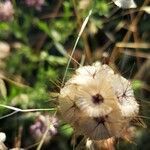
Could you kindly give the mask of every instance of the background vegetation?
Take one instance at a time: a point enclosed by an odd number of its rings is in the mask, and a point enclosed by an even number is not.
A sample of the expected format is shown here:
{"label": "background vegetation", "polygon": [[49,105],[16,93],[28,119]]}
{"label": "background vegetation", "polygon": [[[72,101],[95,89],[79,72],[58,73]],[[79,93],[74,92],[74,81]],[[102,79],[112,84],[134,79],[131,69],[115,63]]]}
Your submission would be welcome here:
{"label": "background vegetation", "polygon": [[[12,12],[10,8],[6,11],[10,15],[2,16],[0,10],[0,104],[16,107],[23,110],[47,108],[51,110],[31,112],[19,112],[15,110],[0,107],[0,131],[6,134],[5,144],[8,148],[19,147],[19,148],[32,149],[40,148],[39,144],[47,128],[49,129],[49,133],[44,140],[42,149],[68,150],[72,149],[71,142],[71,138],[73,133],[71,127],[56,117],[55,110],[57,107],[57,98],[68,60],[68,56],[71,52],[83,22],[91,9],[93,9],[92,14],[76,48],[73,58],[78,62],[84,64],[90,64],[97,60],[111,65],[117,71],[127,78],[132,79],[133,87],[135,91],[136,98],[140,104],[141,109],[140,114],[147,126],[147,130],[137,124],[138,128],[133,142],[128,142],[120,139],[116,147],[118,149],[123,149],[146,150],[150,149],[149,119],[149,108],[150,104],[149,100],[150,82],[150,56],[149,52],[150,44],[150,19],[149,12],[144,8],[149,5],[149,0],[136,0],[138,7],[134,9],[121,9],[116,6],[109,0],[56,0],[36,0],[32,3],[27,0],[12,0]],[[79,66],[75,61],[71,61],[71,64],[68,70],[67,77]],[[14,115],[6,117],[6,115],[14,112]]]}

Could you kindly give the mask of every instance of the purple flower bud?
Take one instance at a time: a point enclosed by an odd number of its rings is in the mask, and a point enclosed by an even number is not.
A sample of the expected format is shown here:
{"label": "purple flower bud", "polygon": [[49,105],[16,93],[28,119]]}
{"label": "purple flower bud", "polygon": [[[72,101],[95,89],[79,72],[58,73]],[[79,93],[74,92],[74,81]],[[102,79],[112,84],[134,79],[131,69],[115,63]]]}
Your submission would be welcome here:
{"label": "purple flower bud", "polygon": [[45,0],[25,0],[26,5],[30,7],[35,7],[35,9],[40,10],[41,10],[42,5],[44,4]]}
{"label": "purple flower bud", "polygon": [[45,141],[48,141],[52,136],[57,134],[58,120],[56,117],[45,115],[39,115],[36,120],[34,124],[30,126],[30,132],[35,139],[39,139],[42,138],[42,137],[48,128],[48,133],[46,137]]}
{"label": "purple flower bud", "polygon": [[12,19],[13,19],[14,10],[13,7],[12,3],[8,0],[4,2],[0,2],[0,21],[8,21]]}

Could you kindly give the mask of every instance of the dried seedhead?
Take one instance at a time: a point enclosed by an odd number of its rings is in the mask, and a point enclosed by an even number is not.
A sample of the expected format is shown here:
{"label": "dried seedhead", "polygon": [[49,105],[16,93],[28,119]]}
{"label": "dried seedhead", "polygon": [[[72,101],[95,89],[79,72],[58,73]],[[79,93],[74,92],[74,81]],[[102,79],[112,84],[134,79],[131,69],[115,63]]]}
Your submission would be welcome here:
{"label": "dried seedhead", "polygon": [[75,130],[80,134],[83,135],[92,140],[98,140],[107,139],[113,137],[120,137],[127,128],[131,120],[138,115],[139,110],[139,106],[136,100],[135,100],[133,91],[130,82],[119,74],[115,74],[113,70],[107,65],[103,65],[99,62],[95,62],[92,66],[84,66],[77,69],[75,74],[71,79],[66,82],[65,86],[61,89],[59,97],[59,106],[61,114],[65,121],[72,125]]}

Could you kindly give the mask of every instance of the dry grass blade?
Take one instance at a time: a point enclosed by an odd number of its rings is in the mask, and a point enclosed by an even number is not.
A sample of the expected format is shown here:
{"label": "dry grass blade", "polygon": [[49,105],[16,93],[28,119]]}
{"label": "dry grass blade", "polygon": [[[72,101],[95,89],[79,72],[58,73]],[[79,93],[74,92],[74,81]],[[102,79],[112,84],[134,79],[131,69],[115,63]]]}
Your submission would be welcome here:
{"label": "dry grass blade", "polygon": [[132,56],[137,57],[143,58],[150,59],[150,54],[142,52],[135,52],[128,50],[124,50],[126,51],[119,50],[121,54],[122,52],[123,54]]}
{"label": "dry grass blade", "polygon": [[42,146],[47,135],[49,131],[49,130],[48,126],[39,144],[37,148],[37,150],[41,150]]}
{"label": "dry grass blade", "polygon": [[72,52],[68,61],[67,66],[65,70],[64,77],[63,78],[61,87],[62,87],[65,81],[65,80],[69,66],[72,59],[72,57],[74,53],[79,40],[85,28],[92,13],[92,8],[89,12],[88,16],[86,18],[83,23],[77,38],[73,48]]}
{"label": "dry grass blade", "polygon": [[149,15],[150,13],[150,6],[145,6],[141,8],[141,10],[147,12]]}
{"label": "dry grass blade", "polygon": [[42,111],[55,111],[58,109],[54,108],[49,108],[41,109],[43,108],[39,109],[22,109],[15,107],[6,105],[0,104],[0,106],[5,108],[19,112],[29,112]]}
{"label": "dry grass blade", "polygon": [[14,112],[8,114],[1,117],[0,118],[1,119],[3,119],[11,116],[17,113],[18,113],[17,109],[16,111],[12,111]]}
{"label": "dry grass blade", "polygon": [[135,43],[125,42],[118,42],[117,44],[116,42],[116,47],[123,48],[136,48],[149,49],[150,48],[150,44],[148,43],[137,43],[133,42]]}

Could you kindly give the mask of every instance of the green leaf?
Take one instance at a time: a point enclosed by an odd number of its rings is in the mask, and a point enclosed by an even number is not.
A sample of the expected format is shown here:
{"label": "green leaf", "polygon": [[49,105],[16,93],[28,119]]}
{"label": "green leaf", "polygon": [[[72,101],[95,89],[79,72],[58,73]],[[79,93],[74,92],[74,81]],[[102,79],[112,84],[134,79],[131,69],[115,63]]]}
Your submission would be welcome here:
{"label": "green leaf", "polygon": [[35,19],[34,22],[40,30],[41,30],[49,36],[51,37],[50,29],[47,23],[44,22],[39,20],[40,19]]}
{"label": "green leaf", "polygon": [[132,80],[132,86],[134,90],[137,90],[141,88],[143,84],[142,81],[138,80],[134,80],[133,82]]}
{"label": "green leaf", "polygon": [[0,28],[1,32],[3,29],[5,31],[10,29],[10,27],[8,23],[2,22],[0,24]]}
{"label": "green leaf", "polygon": [[68,57],[67,53],[62,44],[61,44],[57,42],[54,43],[54,44],[59,52],[64,56]]}
{"label": "green leaf", "polygon": [[60,129],[60,132],[64,135],[68,137],[72,135],[73,131],[73,128],[68,124],[63,125]]}

